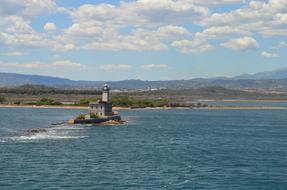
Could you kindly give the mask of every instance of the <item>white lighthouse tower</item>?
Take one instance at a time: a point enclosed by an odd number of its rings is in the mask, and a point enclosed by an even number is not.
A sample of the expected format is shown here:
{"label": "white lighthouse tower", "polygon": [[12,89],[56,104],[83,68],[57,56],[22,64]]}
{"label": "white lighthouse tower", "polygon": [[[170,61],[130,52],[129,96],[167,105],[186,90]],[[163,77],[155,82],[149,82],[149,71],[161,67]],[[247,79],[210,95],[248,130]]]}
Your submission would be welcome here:
{"label": "white lighthouse tower", "polygon": [[110,92],[109,88],[107,84],[106,83],[103,87],[102,96],[102,102],[106,103],[110,102]]}

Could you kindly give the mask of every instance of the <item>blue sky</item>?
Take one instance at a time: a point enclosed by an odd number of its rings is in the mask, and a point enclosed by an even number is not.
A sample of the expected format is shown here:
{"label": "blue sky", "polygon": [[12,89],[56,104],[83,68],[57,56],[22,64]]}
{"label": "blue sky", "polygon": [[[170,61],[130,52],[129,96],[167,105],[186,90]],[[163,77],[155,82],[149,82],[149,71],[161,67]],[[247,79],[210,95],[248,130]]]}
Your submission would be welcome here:
{"label": "blue sky", "polygon": [[7,72],[55,76],[79,80],[120,80],[131,79],[154,80],[188,79],[201,77],[232,76],[247,73],[253,73],[286,67],[287,53],[287,0],[262,0],[258,1],[240,0],[133,0],[126,1],[102,0],[3,0],[0,3],[0,72]]}

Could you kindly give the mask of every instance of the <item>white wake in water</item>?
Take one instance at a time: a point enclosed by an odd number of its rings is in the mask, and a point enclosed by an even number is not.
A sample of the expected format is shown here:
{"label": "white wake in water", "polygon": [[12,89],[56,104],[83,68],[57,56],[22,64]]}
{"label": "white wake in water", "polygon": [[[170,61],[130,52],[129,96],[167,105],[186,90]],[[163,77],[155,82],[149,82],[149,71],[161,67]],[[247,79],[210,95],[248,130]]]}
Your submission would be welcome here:
{"label": "white wake in water", "polygon": [[33,141],[50,140],[72,139],[79,139],[88,137],[85,135],[83,135],[85,127],[77,126],[60,125],[56,125],[54,126],[49,128],[28,130],[16,135],[13,135],[8,137],[0,138],[0,143],[11,142],[29,142]]}

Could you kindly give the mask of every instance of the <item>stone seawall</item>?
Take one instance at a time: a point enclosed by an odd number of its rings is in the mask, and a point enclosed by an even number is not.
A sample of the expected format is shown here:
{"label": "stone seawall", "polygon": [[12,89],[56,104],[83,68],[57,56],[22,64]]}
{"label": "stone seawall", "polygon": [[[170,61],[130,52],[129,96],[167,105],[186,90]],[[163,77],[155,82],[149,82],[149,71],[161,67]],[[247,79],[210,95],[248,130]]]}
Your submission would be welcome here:
{"label": "stone seawall", "polygon": [[121,121],[121,116],[119,115],[113,115],[115,116],[110,116],[102,118],[95,118],[85,119],[81,119],[69,120],[68,123],[71,124],[98,124],[103,123],[105,122],[114,120],[115,121]]}

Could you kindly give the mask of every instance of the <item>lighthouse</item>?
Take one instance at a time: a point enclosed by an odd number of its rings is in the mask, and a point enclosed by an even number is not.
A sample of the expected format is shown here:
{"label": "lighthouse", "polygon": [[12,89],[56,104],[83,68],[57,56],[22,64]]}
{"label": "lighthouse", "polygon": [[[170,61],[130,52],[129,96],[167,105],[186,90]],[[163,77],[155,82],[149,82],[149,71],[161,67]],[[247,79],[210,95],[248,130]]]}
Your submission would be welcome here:
{"label": "lighthouse", "polygon": [[90,102],[89,106],[90,108],[89,113],[84,115],[84,118],[80,117],[80,118],[70,120],[69,123],[72,124],[94,124],[106,122],[114,122],[111,124],[119,124],[123,122],[121,119],[121,115],[117,112],[113,112],[112,108],[112,104],[109,86],[105,84],[102,89],[102,96],[100,100],[96,102]]}
{"label": "lighthouse", "polygon": [[96,102],[91,102],[90,105],[90,113],[91,113],[99,117],[103,118],[111,116],[113,116],[112,105],[111,99],[110,90],[107,84],[105,84],[102,89],[102,97],[100,101]]}
{"label": "lighthouse", "polygon": [[110,92],[109,88],[107,84],[106,83],[103,87],[102,96],[102,102],[108,103],[109,101],[110,103]]}

